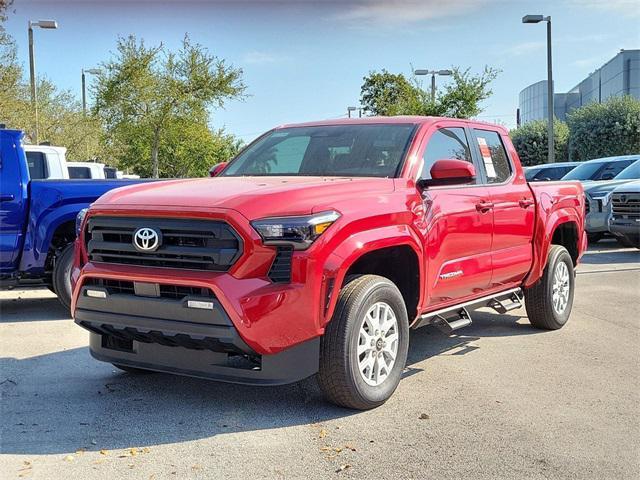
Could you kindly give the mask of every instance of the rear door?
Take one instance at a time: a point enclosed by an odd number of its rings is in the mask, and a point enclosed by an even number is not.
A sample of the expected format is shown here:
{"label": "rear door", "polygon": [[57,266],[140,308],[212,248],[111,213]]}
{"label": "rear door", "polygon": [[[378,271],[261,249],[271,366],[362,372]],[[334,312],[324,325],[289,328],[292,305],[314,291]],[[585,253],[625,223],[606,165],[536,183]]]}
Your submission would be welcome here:
{"label": "rear door", "polygon": [[[422,194],[426,212],[426,233],[424,239],[424,246],[427,277],[425,297],[429,308],[482,293],[488,287],[491,277],[491,239],[493,227],[493,215],[489,206],[483,207],[489,201],[486,185],[478,184],[432,187],[425,189]],[[422,154],[423,162],[421,178],[430,178],[430,169],[434,162],[441,159],[459,159],[474,163],[474,157],[471,153],[469,131],[462,122],[448,121],[437,124],[426,136],[426,140]]]}
{"label": "rear door", "polygon": [[24,153],[20,145],[20,133],[11,131],[0,131],[0,273],[10,273],[17,268],[23,241],[28,211],[27,198],[27,189],[28,175]]}
{"label": "rear door", "polygon": [[528,272],[531,266],[533,257],[532,243],[535,212],[535,205],[533,194],[522,173],[516,171],[514,161],[515,151],[511,152],[506,149],[510,144],[499,132],[488,129],[472,128],[474,150],[481,160],[480,177],[487,190],[493,210],[493,238],[491,247],[493,272],[491,279],[491,289],[511,286],[520,282]]}

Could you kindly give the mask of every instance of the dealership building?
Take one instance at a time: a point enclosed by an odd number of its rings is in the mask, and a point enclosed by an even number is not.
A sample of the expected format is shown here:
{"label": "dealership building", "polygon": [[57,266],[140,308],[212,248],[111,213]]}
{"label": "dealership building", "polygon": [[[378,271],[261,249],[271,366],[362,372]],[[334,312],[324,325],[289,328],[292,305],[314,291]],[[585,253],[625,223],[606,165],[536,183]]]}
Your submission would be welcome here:
{"label": "dealership building", "polygon": [[[562,120],[566,120],[566,115],[573,110],[589,103],[606,101],[609,97],[630,95],[640,100],[640,50],[621,50],[617,55],[591,74],[568,92],[554,94],[554,112],[556,117]],[[521,91],[519,96],[518,125],[532,121],[548,118],[547,93],[547,81],[545,80],[530,85]]]}

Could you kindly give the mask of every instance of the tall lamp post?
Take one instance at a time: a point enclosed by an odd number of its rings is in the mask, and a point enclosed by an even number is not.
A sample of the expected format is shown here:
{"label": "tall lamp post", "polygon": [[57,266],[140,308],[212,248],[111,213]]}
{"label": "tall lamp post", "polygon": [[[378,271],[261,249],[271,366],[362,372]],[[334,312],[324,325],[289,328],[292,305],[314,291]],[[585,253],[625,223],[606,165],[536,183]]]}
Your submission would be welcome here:
{"label": "tall lamp post", "polygon": [[433,103],[435,103],[436,83],[436,78],[435,80],[436,75],[443,76],[450,76],[454,73],[450,70],[433,70],[419,69],[414,71],[414,75],[418,76],[423,75],[431,75],[431,99]]}
{"label": "tall lamp post", "polygon": [[101,70],[96,68],[92,68],[90,69],[82,69],[81,79],[82,87],[82,103],[83,113],[86,117],[86,81],[85,74],[97,75],[101,73]]}
{"label": "tall lamp post", "polygon": [[37,27],[45,29],[58,29],[57,22],[53,20],[41,20],[37,21],[28,21],[28,35],[29,55],[30,75],[31,97],[32,106],[34,111],[35,126],[34,131],[34,143],[38,145],[38,118],[37,95],[35,67],[34,45],[33,36],[33,27]]}
{"label": "tall lamp post", "polygon": [[547,81],[548,109],[548,163],[555,163],[554,130],[554,93],[552,69],[552,54],[551,31],[551,16],[535,15],[525,15],[522,19],[522,23],[529,24],[535,24],[543,21],[547,22],[547,72],[548,76]]}

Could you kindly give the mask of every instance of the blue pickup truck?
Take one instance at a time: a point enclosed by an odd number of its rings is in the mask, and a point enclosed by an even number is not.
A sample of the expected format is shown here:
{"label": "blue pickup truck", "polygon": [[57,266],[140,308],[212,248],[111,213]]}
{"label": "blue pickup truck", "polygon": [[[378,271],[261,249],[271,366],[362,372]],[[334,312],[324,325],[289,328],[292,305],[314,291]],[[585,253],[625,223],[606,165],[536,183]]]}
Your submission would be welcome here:
{"label": "blue pickup truck", "polygon": [[69,308],[71,295],[70,272],[73,259],[73,243],[76,237],[76,215],[108,190],[140,182],[133,180],[31,180],[28,162],[22,142],[23,132],[15,130],[0,129],[0,288],[11,288],[23,285],[45,285],[55,292],[63,305]]}

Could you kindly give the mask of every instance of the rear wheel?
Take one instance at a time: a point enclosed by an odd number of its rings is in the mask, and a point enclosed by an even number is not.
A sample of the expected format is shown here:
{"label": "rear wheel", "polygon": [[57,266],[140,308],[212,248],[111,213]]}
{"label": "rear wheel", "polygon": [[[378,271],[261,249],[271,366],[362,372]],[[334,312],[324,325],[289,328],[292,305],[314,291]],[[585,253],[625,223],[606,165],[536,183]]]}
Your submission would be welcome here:
{"label": "rear wheel", "polygon": [[374,408],[384,403],[393,393],[398,385],[406,362],[408,347],[408,319],[404,300],[396,285],[386,278],[375,275],[364,275],[354,279],[341,290],[335,312],[322,338],[320,364],[318,379],[319,385],[328,399],[341,406],[363,410]]}
{"label": "rear wheel", "polygon": [[74,248],[74,244],[72,243],[62,249],[62,251],[56,256],[54,266],[52,278],[52,285],[54,293],[57,295],[59,300],[66,309],[70,311],[71,299],[72,292],[71,285],[71,271],[73,262]]}
{"label": "rear wheel", "polygon": [[568,321],[571,311],[574,297],[575,279],[573,261],[565,247],[558,245],[552,245],[549,252],[547,264],[540,280],[530,288],[525,289],[525,306],[530,322],[534,327],[549,330],[555,330],[561,328]]}

